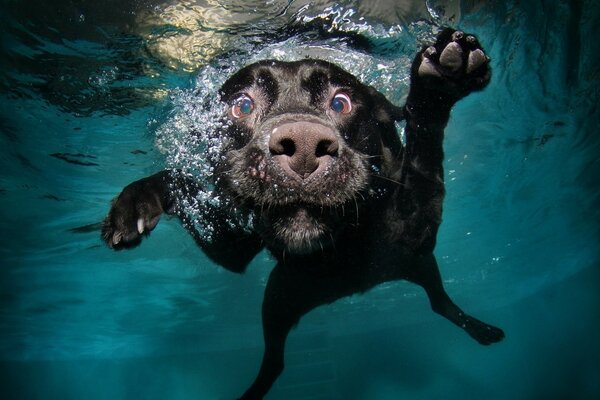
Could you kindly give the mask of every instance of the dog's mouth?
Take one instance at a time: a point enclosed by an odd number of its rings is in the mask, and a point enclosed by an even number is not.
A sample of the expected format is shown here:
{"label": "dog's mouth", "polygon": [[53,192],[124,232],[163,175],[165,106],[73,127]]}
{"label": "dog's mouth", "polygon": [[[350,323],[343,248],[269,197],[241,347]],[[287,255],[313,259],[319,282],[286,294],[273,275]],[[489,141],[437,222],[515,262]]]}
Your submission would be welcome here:
{"label": "dog's mouth", "polygon": [[229,171],[225,174],[228,188],[233,191],[238,199],[251,202],[255,206],[260,208],[293,206],[297,207],[304,203],[309,208],[337,207],[353,199],[368,186],[368,166],[365,158],[353,151],[345,151],[333,162],[304,179],[291,176],[282,168],[277,159],[256,148],[247,148],[241,151],[233,151],[228,154]]}
{"label": "dog's mouth", "polygon": [[369,186],[370,176],[370,158],[347,145],[337,131],[329,125],[320,123],[314,116],[306,119],[285,120],[265,125],[246,147],[226,152],[222,184],[241,207],[252,211],[256,217],[256,227],[269,247],[296,254],[307,254],[327,247],[338,234],[342,225],[352,218],[351,214],[358,209],[358,201],[369,196],[364,195]]}
{"label": "dog's mouth", "polygon": [[259,215],[259,223],[264,236],[272,247],[281,249],[291,254],[308,254],[318,250],[322,250],[329,247],[338,229],[341,211],[336,208],[324,207],[308,204],[273,207],[265,210]]}
{"label": "dog's mouth", "polygon": [[343,152],[325,168],[304,179],[291,178],[273,157],[257,149],[247,148],[241,151],[229,153],[230,170],[225,181],[227,189],[231,191],[240,206],[252,210],[257,219],[256,227],[268,247],[291,254],[305,255],[330,247],[346,221],[355,220],[355,213],[361,200],[368,197],[364,192],[369,183],[366,159],[354,151]]}

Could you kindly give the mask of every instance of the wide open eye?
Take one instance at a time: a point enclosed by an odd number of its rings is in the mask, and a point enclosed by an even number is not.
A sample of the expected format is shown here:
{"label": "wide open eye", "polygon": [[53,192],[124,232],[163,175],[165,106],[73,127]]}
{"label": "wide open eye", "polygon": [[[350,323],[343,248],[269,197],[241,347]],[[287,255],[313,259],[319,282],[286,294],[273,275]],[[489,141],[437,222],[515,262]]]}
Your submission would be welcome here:
{"label": "wide open eye", "polygon": [[337,113],[346,114],[350,113],[352,109],[352,104],[349,96],[345,93],[337,93],[333,98],[330,104],[330,108]]}
{"label": "wide open eye", "polygon": [[237,119],[245,117],[251,114],[254,109],[254,103],[252,99],[247,95],[243,94],[234,100],[231,109],[232,116]]}

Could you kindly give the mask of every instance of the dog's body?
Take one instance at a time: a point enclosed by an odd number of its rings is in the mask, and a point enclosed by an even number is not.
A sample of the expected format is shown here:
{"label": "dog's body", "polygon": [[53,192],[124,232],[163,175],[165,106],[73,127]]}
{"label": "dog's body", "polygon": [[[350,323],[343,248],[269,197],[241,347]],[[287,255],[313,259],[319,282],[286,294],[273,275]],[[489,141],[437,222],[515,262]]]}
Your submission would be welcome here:
{"label": "dog's body", "polygon": [[[203,250],[216,262],[233,271],[241,272],[255,255],[266,247],[278,261],[268,280],[262,311],[265,342],[265,353],[258,377],[242,398],[263,398],[283,368],[284,343],[290,330],[304,314],[316,307],[356,293],[363,292],[385,281],[405,279],[420,285],[426,290],[433,310],[457,325],[482,344],[490,344],[503,339],[503,332],[463,313],[450,299],[444,290],[433,251],[441,215],[444,192],[443,175],[443,133],[452,105],[470,92],[484,88],[490,79],[488,60],[473,36],[445,29],[435,45],[421,51],[412,65],[410,91],[405,107],[395,107],[373,88],[363,85],[353,76],[332,64],[317,60],[290,62],[265,61],[248,66],[231,77],[221,88],[221,98],[228,105],[222,134],[225,141],[223,161],[216,164],[215,194],[230,200],[223,207],[208,208],[205,216],[213,228],[210,241],[193,230],[192,224],[186,224]],[[162,212],[176,213],[185,220],[180,204],[188,197],[193,198],[199,189],[197,182],[175,171],[165,171],[128,185],[115,201],[103,227],[103,239],[112,247],[126,247],[138,244],[143,234],[154,228]],[[252,219],[252,230],[232,224],[226,216],[234,210]],[[400,141],[394,122],[406,118],[406,144]]]}

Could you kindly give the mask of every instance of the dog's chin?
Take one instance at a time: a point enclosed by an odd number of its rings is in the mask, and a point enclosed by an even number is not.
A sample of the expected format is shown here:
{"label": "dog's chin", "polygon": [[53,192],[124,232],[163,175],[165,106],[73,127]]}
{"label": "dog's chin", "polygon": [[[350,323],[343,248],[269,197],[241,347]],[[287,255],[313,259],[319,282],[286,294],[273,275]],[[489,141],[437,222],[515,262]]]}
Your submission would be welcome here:
{"label": "dog's chin", "polygon": [[331,231],[329,226],[325,221],[326,218],[318,211],[312,210],[308,207],[298,206],[299,207],[288,208],[277,210],[274,214],[270,216],[272,225],[272,238],[274,246],[283,250],[288,254],[307,255],[316,251],[320,251],[330,246]]}

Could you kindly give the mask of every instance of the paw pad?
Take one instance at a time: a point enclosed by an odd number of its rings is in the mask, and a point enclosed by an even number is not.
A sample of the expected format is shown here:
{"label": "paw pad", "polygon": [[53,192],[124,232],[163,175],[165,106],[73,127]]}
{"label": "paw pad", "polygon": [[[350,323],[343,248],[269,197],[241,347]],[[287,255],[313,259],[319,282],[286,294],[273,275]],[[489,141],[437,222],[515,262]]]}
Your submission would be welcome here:
{"label": "paw pad", "polygon": [[415,61],[418,65],[415,71],[418,78],[424,78],[424,82],[427,87],[438,92],[444,92],[454,95],[457,100],[472,92],[483,89],[489,82],[491,75],[491,70],[488,66],[490,59],[481,48],[478,39],[473,35],[460,31],[455,31],[451,29],[446,29],[439,35],[435,44],[424,49]]}
{"label": "paw pad", "polygon": [[461,68],[463,64],[463,50],[458,42],[453,41],[448,44],[441,53],[439,61],[441,66],[447,68],[453,72],[457,72]]}
{"label": "paw pad", "polygon": [[476,70],[484,64],[489,61],[489,58],[484,54],[482,50],[478,49],[470,52],[469,54],[467,68],[466,72],[469,74]]}

